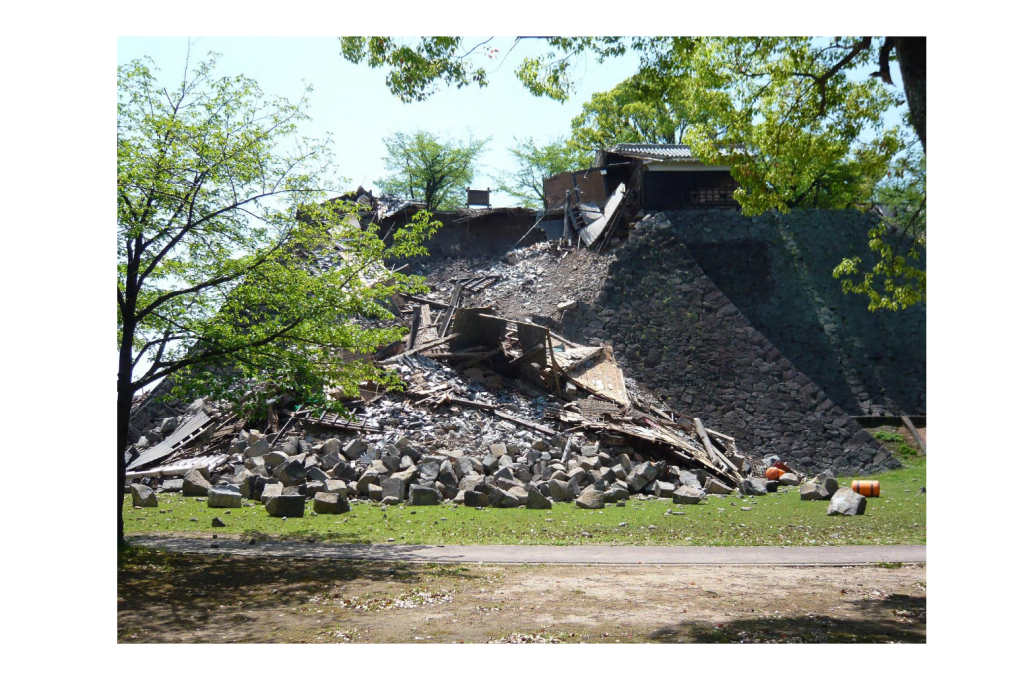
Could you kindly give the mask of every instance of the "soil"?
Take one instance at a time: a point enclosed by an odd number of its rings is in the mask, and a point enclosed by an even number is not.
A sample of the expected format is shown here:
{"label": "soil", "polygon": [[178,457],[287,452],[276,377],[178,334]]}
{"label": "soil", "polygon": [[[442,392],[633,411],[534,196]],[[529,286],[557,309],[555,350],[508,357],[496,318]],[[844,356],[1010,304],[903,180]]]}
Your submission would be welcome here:
{"label": "soil", "polygon": [[505,566],[327,562],[312,560],[213,557],[140,551],[118,571],[118,642],[482,643],[581,642],[924,642],[926,623],[925,567],[921,565],[852,567]]}

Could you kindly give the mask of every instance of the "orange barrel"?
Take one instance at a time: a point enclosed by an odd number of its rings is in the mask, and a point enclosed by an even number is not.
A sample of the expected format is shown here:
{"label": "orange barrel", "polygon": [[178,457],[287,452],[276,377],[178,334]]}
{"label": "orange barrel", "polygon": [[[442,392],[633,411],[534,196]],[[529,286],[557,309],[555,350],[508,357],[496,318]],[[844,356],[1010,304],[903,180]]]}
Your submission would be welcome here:
{"label": "orange barrel", "polygon": [[851,482],[851,488],[853,491],[866,497],[878,497],[880,494],[880,485],[879,481],[859,480],[855,480]]}
{"label": "orange barrel", "polygon": [[782,469],[773,466],[767,469],[765,475],[766,479],[776,481],[785,473]]}

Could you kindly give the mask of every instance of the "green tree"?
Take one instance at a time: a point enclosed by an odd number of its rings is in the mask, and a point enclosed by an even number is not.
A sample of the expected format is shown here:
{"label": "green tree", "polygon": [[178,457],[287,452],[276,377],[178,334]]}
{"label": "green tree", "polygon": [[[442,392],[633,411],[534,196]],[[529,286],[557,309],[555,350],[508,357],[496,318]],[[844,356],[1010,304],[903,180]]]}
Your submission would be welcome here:
{"label": "green tree", "polygon": [[677,144],[682,142],[683,134],[695,116],[687,107],[687,102],[681,87],[655,91],[645,78],[635,75],[622,82],[609,91],[596,93],[583,106],[582,113],[573,119],[571,146],[591,151],[608,148],[618,143],[654,143]]}
{"label": "green tree", "polygon": [[832,275],[842,280],[844,291],[868,296],[870,310],[885,309],[892,310],[903,309],[926,300],[926,275],[920,263],[926,240],[926,163],[923,151],[913,146],[907,153],[896,160],[888,176],[877,188],[874,201],[882,214],[878,225],[869,232],[869,246],[877,257],[875,264],[865,271],[863,260],[859,257],[844,259],[835,269]]}
{"label": "green tree", "polygon": [[428,211],[453,210],[466,206],[466,192],[475,176],[478,162],[489,139],[479,140],[470,139],[465,142],[441,139],[436,135],[422,130],[411,134],[399,132],[383,140],[387,151],[385,166],[391,173],[377,182],[382,192],[397,195],[424,202]]}
{"label": "green tree", "polygon": [[539,147],[532,137],[521,141],[515,138],[516,146],[509,149],[518,167],[514,172],[502,174],[496,178],[498,190],[517,198],[520,205],[530,208],[539,209],[544,207],[544,179],[563,172],[582,170],[590,167],[592,155],[569,146],[563,137]]}
{"label": "green tree", "polygon": [[239,410],[265,409],[267,398],[289,390],[301,400],[331,406],[322,396],[325,384],[353,393],[362,379],[396,383],[370,362],[342,365],[341,351],[366,352],[399,336],[401,330],[367,328],[358,318],[389,319],[384,302],[396,289],[422,287],[420,280],[390,271],[385,263],[390,258],[425,252],[421,242],[438,226],[424,214],[386,246],[373,229],[362,230],[342,200],[325,201],[331,178],[329,146],[298,138],[297,123],[306,118],[304,104],[264,96],[254,81],[241,77],[214,77],[215,54],[168,89],[159,84],[148,59],[118,67],[117,142],[118,373],[117,377],[118,543],[123,543],[122,499],[133,394],[172,374],[176,391],[203,394],[233,401]]}

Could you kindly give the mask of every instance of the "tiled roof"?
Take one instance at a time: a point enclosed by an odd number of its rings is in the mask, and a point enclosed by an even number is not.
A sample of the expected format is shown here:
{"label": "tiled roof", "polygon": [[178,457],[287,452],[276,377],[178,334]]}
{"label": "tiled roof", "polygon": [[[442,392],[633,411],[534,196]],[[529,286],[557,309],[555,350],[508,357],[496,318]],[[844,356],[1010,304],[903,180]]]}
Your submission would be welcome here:
{"label": "tiled roof", "polygon": [[625,144],[617,144],[608,151],[618,154],[643,158],[662,159],[680,159],[698,161],[693,156],[689,146],[685,145],[651,144],[644,144],[629,143]]}

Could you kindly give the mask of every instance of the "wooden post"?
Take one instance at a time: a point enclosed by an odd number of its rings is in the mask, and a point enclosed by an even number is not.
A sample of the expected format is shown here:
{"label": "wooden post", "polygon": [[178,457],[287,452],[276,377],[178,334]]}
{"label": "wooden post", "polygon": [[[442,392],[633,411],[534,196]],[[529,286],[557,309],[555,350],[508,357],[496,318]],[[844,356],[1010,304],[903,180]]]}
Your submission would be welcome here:
{"label": "wooden post", "polygon": [[903,423],[911,433],[915,441],[919,447],[921,455],[926,455],[926,446],[925,442],[912,422],[909,416],[903,415],[901,419]]}

